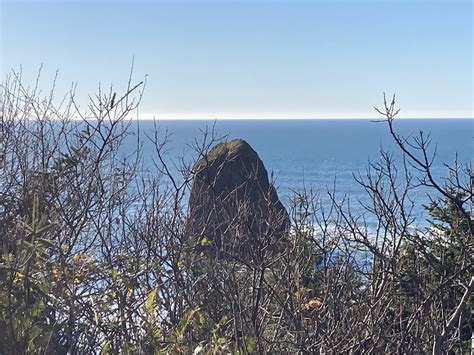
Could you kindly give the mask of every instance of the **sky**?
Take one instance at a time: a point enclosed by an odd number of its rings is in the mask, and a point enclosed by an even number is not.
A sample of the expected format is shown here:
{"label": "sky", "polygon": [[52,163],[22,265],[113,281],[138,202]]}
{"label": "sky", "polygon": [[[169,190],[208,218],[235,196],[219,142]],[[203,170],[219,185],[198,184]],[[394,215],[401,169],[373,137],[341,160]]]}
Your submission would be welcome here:
{"label": "sky", "polygon": [[396,93],[403,118],[473,117],[473,6],[471,1],[446,0],[300,1],[229,0],[213,1],[190,0],[158,1],[99,0],[95,1],[22,1],[0,0],[1,72],[2,82],[10,71],[22,69],[24,82],[33,84],[39,67],[43,65],[41,83],[45,90],[49,88],[55,73],[59,72],[56,93],[66,92],[73,82],[77,84],[77,96],[84,108],[89,94],[95,93],[100,85],[106,88],[112,85],[119,94],[125,89],[133,57],[134,59],[133,79],[139,83],[146,75],[147,81],[139,112],[140,118],[205,118],[209,119],[242,118],[371,118],[377,116],[372,106],[381,106],[383,92]]}

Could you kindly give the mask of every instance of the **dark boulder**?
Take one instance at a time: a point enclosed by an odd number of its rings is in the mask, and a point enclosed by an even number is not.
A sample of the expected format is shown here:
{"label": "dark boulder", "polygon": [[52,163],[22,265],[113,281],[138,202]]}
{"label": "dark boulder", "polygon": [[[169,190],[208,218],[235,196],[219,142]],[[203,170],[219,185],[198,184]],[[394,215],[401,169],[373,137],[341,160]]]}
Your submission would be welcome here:
{"label": "dark boulder", "polygon": [[279,199],[276,190],[269,180],[267,171],[263,163],[257,154],[246,141],[240,139],[218,144],[212,148],[210,152],[196,163],[193,168],[194,178],[189,204],[188,234],[194,239],[194,243],[198,248],[213,251],[222,256],[243,257],[256,261],[268,256],[269,252],[275,253],[285,240],[290,223],[288,214]]}

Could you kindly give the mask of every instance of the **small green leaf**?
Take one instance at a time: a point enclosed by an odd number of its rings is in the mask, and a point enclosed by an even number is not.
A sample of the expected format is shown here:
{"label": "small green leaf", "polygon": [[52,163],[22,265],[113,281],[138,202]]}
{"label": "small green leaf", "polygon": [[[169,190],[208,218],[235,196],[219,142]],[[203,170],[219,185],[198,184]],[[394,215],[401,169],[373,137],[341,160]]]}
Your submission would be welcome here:
{"label": "small green leaf", "polygon": [[157,289],[155,288],[149,292],[146,298],[144,306],[144,309],[148,317],[151,318],[153,314],[154,310],[154,304],[156,299]]}
{"label": "small green leaf", "polygon": [[110,353],[110,341],[108,340],[106,340],[102,346],[100,352],[101,355],[106,355]]}
{"label": "small green leaf", "polygon": [[193,353],[194,355],[199,354],[204,350],[204,346],[203,345],[199,345],[194,349]]}
{"label": "small green leaf", "polygon": [[211,241],[206,237],[203,237],[203,238],[200,243],[202,247],[203,246],[207,246],[211,245]]}

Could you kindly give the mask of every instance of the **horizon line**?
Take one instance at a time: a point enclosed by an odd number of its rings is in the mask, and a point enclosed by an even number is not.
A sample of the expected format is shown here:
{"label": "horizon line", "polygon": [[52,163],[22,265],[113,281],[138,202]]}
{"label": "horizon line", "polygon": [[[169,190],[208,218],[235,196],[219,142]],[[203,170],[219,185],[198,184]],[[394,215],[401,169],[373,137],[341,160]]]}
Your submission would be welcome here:
{"label": "horizon line", "polygon": [[[130,112],[128,116],[136,119],[145,120],[246,120],[321,120],[352,120],[356,119],[369,120],[383,120],[387,118],[375,112],[363,112],[359,113],[339,112],[322,112],[318,113],[298,112],[284,112],[280,113],[274,112],[263,112],[259,113],[253,112],[183,112],[162,112],[139,111]],[[409,111],[403,111],[395,117],[398,119],[474,119],[474,112],[465,112],[461,111],[455,112],[439,112],[431,111],[419,112],[414,112],[410,115]]]}
{"label": "horizon line", "polygon": [[[334,116],[330,117],[316,116],[315,117],[307,116],[243,116],[234,115],[230,116],[226,115],[224,116],[216,115],[213,117],[209,115],[152,115],[141,114],[137,115],[130,115],[130,118],[141,120],[155,120],[159,121],[172,120],[181,120],[185,121],[196,120],[205,120],[209,121],[224,120],[258,120],[262,121],[267,120],[364,120],[383,121],[387,119],[382,116]],[[397,120],[454,120],[452,119],[461,120],[473,120],[474,116],[456,116],[428,116],[396,117]]]}

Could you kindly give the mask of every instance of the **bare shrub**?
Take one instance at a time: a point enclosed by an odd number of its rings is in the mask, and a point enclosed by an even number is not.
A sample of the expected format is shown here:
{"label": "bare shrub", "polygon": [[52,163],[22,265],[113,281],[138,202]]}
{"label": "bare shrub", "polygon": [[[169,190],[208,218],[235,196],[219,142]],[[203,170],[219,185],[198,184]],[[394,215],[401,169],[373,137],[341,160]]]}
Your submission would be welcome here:
{"label": "bare shrub", "polygon": [[[468,353],[472,327],[470,313],[473,284],[472,271],[472,167],[454,163],[447,179],[438,182],[433,175],[428,138],[422,133],[411,139],[399,136],[395,129],[395,101],[385,104],[381,113],[402,155],[400,165],[390,153],[382,151],[380,161],[371,163],[365,173],[354,178],[367,191],[368,201],[353,202],[346,196],[339,199],[335,188],[325,192],[332,203],[326,204],[310,189],[295,192],[290,208],[291,224],[286,243],[275,253],[268,253],[275,219],[255,220],[258,228],[250,230],[256,237],[249,257],[236,253],[224,258],[204,252],[209,245],[201,239],[189,238],[187,202],[195,171],[182,160],[176,162],[178,169],[171,169],[165,153],[168,136],[161,140],[157,128],[147,135],[154,147],[154,167],[144,166],[140,132],[132,132],[128,116],[139,104],[144,83],[130,84],[123,94],[110,90],[91,97],[87,113],[79,110],[73,90],[60,100],[55,100],[54,89],[44,98],[37,87],[24,87],[20,73],[12,72],[4,81],[1,94],[0,255],[0,345],[3,352],[102,353],[255,353],[299,352],[304,353]],[[417,229],[415,192],[421,188],[429,190],[432,201],[427,207],[431,224]],[[204,158],[221,138],[211,129],[193,144],[195,160]],[[244,203],[234,219],[236,229],[249,219]],[[137,133],[136,145],[122,149],[126,138]]]}

